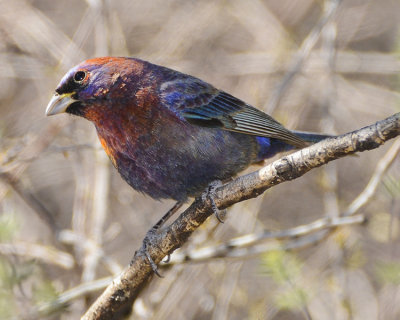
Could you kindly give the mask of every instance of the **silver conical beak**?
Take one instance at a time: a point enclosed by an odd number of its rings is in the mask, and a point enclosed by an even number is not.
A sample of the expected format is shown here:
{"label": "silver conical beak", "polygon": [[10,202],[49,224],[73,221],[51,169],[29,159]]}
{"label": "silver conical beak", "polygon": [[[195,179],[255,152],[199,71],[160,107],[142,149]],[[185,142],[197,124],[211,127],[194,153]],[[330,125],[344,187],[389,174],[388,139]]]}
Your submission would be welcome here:
{"label": "silver conical beak", "polygon": [[73,103],[79,100],[72,98],[73,93],[62,94],[60,95],[56,93],[57,94],[54,94],[47,106],[45,114],[47,115],[45,116],[49,116],[65,112],[68,107]]}

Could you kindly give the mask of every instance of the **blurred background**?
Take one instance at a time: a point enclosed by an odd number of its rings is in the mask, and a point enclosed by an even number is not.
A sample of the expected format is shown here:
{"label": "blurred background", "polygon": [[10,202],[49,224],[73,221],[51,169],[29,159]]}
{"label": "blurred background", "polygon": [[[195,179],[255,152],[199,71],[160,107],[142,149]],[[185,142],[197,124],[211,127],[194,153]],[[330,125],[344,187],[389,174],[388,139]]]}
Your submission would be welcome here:
{"label": "blurred background", "polygon": [[[185,1],[181,0],[115,1],[87,0],[1,0],[0,8],[0,319],[78,319],[115,274],[128,264],[147,231],[174,202],[156,201],[132,190],[120,177],[99,146],[94,128],[89,122],[66,115],[48,118],[44,116],[45,108],[63,74],[74,65],[89,57],[110,55],[139,57],[198,77],[269,113],[289,128],[336,134],[348,132],[373,123],[399,111],[399,43],[400,2],[396,0],[251,0]],[[213,216],[194,234],[187,245],[171,257],[172,267],[160,269],[165,278],[156,278],[135,302],[131,319],[400,319],[400,248],[399,244],[400,192],[399,139],[376,150],[336,161],[301,178],[272,188],[258,198],[238,204],[229,209],[226,222],[220,225]],[[244,235],[259,234],[265,230],[264,239],[228,253],[232,257],[206,258],[187,263],[179,263],[179,254],[200,252]]]}

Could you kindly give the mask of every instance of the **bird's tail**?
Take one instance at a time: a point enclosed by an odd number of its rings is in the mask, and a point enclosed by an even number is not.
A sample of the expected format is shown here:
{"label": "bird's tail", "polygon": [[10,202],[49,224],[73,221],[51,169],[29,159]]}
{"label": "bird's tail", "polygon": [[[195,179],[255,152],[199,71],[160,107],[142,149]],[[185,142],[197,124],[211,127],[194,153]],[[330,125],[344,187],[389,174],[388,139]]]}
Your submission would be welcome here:
{"label": "bird's tail", "polygon": [[[296,149],[296,147],[278,139],[272,139],[264,137],[257,137],[257,141],[259,145],[259,152],[255,162],[259,162],[260,161],[271,157],[278,153],[292,150]],[[305,146],[316,143],[330,137],[334,137],[331,135],[321,134],[309,132],[295,131],[290,131],[294,134],[301,138],[305,142]]]}
{"label": "bird's tail", "polygon": [[303,140],[311,144],[316,143],[323,140],[327,138],[333,137],[335,135],[320,134],[311,132],[293,131],[292,132]]}

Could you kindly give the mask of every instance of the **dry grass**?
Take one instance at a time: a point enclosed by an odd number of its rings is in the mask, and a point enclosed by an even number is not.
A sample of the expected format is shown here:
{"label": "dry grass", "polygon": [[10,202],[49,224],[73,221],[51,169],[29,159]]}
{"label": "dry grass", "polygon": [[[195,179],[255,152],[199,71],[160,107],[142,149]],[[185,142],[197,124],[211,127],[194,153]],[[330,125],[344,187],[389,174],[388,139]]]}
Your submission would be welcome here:
{"label": "dry grass", "polygon": [[[67,116],[44,118],[45,107],[62,75],[71,67],[85,58],[104,55],[135,56],[197,76],[270,113],[290,128],[338,133],[354,130],[399,111],[399,63],[398,54],[400,2],[392,0],[348,1],[274,0],[192,1],[168,0],[131,1],[127,0],[97,1],[2,0],[0,6],[0,312],[6,319],[34,319],[38,313],[55,306],[50,304],[59,293],[68,305],[58,309],[48,319],[78,319],[99,291],[80,295],[105,285],[100,279],[116,273],[127,264],[147,231],[171,205],[171,201],[157,202],[133,191],[110,165],[99,146],[94,129],[87,121]],[[240,258],[212,259],[200,263],[178,264],[162,272],[166,278],[154,280],[134,305],[134,319],[399,319],[400,286],[400,196],[398,146],[390,144],[377,150],[335,162],[300,179],[274,188],[261,197],[232,207],[227,223],[220,225],[213,218],[196,233],[184,250],[211,246],[242,235],[268,230],[284,230],[327,217],[336,217],[350,209],[349,205],[364,189],[375,171],[375,190],[355,213],[367,216],[368,224],[340,226],[323,239],[289,252],[276,250]],[[270,239],[265,247],[276,248],[287,245],[286,239]],[[387,163],[383,173],[377,163]]]}

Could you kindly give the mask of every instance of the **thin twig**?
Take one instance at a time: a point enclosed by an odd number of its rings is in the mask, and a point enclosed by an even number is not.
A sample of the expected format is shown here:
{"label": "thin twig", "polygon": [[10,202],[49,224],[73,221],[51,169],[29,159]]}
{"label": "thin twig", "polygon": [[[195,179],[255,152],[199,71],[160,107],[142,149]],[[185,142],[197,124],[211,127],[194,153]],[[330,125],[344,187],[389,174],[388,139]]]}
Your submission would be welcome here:
{"label": "thin twig", "polygon": [[59,228],[54,218],[54,216],[30,190],[21,184],[20,178],[24,171],[29,167],[33,160],[37,158],[43,151],[47,149],[60,130],[68,123],[64,121],[59,121],[48,125],[38,133],[31,139],[29,144],[22,149],[17,158],[12,161],[12,163],[0,167],[0,178],[13,189],[30,208],[47,224],[55,236],[59,230]]}
{"label": "thin twig", "polygon": [[54,300],[50,302],[40,305],[37,310],[37,313],[43,316],[51,314],[58,310],[60,310],[71,302],[77,299],[85,296],[91,293],[96,292],[103,289],[109,285],[112,281],[113,277],[105,277],[94,281],[83,283],[66,291],[61,294]]}
{"label": "thin twig", "polygon": [[110,257],[106,255],[104,251],[100,245],[96,243],[93,239],[88,239],[82,234],[75,233],[75,231],[63,229],[59,234],[59,241],[64,244],[73,245],[80,248],[83,251],[91,252],[96,255],[105,266],[108,271],[113,274],[117,274],[121,272],[123,268],[120,265],[117,261]]}
{"label": "thin twig", "polygon": [[349,206],[343,214],[344,216],[348,216],[352,215],[356,212],[369,201],[374,194],[378,186],[381,181],[383,176],[393,162],[400,151],[400,140],[396,140],[391,147],[387,152],[379,161],[377,165],[373,175],[365,188],[353,202]]}
{"label": "thin twig", "polygon": [[[336,135],[335,122],[332,116],[333,112],[336,108],[337,98],[337,87],[335,73],[334,73],[336,62],[336,49],[337,29],[336,22],[332,18],[325,26],[321,33],[321,38],[322,42],[320,54],[325,61],[324,67],[326,75],[325,84],[326,82],[326,89],[323,94],[322,111],[323,114],[320,123],[321,132],[325,132],[329,134]],[[322,173],[323,177],[321,183],[324,187],[323,198],[325,209],[325,215],[332,217],[338,217],[340,213],[338,196],[337,192],[338,186],[337,167],[335,162],[329,166],[324,167]],[[324,0],[324,12],[330,12],[333,7],[338,7],[340,0]]]}
{"label": "thin twig", "polygon": [[254,255],[254,251],[251,249],[247,251],[238,249],[254,246],[259,243],[266,240],[272,240],[276,244],[276,240],[283,240],[287,239],[292,240],[298,240],[299,237],[303,237],[312,233],[326,229],[333,229],[339,226],[354,224],[358,224],[364,222],[364,215],[357,215],[350,217],[337,217],[333,218],[327,217],[317,220],[311,223],[284,230],[274,231],[266,231],[259,233],[254,233],[234,238],[222,244],[198,249],[187,252],[177,252],[172,256],[170,260],[166,265],[190,262],[203,262],[215,258],[228,257],[232,257],[236,258],[240,257],[249,256],[249,252]]}
{"label": "thin twig", "polygon": [[0,243],[0,254],[5,255],[16,255],[21,256],[27,258],[31,258],[38,259],[46,263],[56,265],[64,269],[71,269],[75,264],[74,258],[70,254],[51,247],[33,243],[18,241],[20,242],[6,243]]}
{"label": "thin twig", "polygon": [[324,14],[316,25],[303,42],[300,48],[295,52],[295,57],[292,61],[278,88],[274,91],[271,98],[268,103],[267,107],[265,109],[267,113],[272,114],[273,112],[279,104],[281,99],[291,83],[294,77],[301,69],[305,61],[310,54],[320,37],[320,35],[327,23],[333,19],[341,0],[336,1],[332,1],[330,6],[325,10]]}
{"label": "thin twig", "polygon": [[[107,216],[108,206],[110,171],[109,160],[107,156],[103,151],[96,148],[95,153],[94,187],[93,192],[93,200],[89,228],[90,226],[90,238],[99,246],[101,246],[103,242],[103,231]],[[97,13],[98,18],[94,26],[95,44],[96,56],[104,56],[108,55],[107,35],[107,21],[104,13],[106,9],[102,0],[92,0],[87,1],[91,10]],[[97,266],[100,258],[98,249],[91,251],[87,251],[84,260],[82,276],[82,280],[86,282],[91,281],[95,279]],[[100,145],[96,136],[97,145]]]}
{"label": "thin twig", "polygon": [[55,236],[55,240],[57,237],[57,235],[60,229],[53,215],[35,195],[29,189],[25,187],[10,174],[6,173],[0,174],[0,178],[10,186],[15,193],[19,195],[19,196],[38,216],[42,221],[46,223],[46,224],[52,232],[53,236]]}

